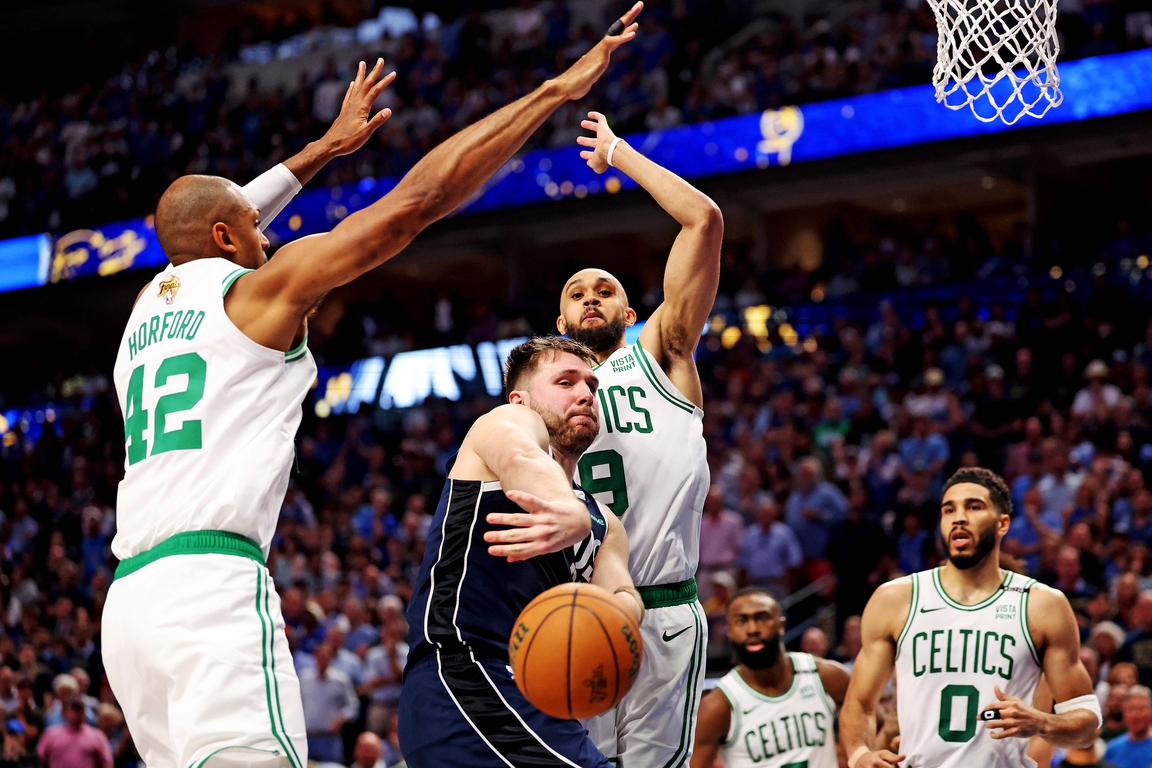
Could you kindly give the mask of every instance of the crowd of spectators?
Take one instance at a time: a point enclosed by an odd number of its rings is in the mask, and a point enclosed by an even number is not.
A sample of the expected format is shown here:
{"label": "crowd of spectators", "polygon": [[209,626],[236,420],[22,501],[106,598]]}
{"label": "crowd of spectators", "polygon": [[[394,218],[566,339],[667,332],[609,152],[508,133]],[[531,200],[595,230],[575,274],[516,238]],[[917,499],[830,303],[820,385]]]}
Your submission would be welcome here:
{"label": "crowd of spectators", "polygon": [[[335,115],[355,64],[336,48],[321,71],[301,71],[294,87],[263,88],[258,73],[245,83],[232,83],[230,63],[222,53],[194,55],[173,48],[125,65],[117,75],[66,94],[49,92],[15,103],[0,93],[0,238],[42,231],[61,231],[149,213],[166,185],[184,173],[215,173],[243,183],[318,137]],[[529,145],[570,145],[588,108],[607,112],[618,131],[657,129],[773,107],[924,82],[930,78],[935,56],[935,23],[925,1],[867,0],[802,25],[787,17],[741,17],[722,3],[687,0],[646,9],[637,42],[619,51],[607,75],[582,102],[561,108]],[[371,56],[381,54],[400,75],[378,105],[394,107],[395,117],[363,151],[330,165],[321,180],[331,184],[360,178],[403,175],[431,147],[481,116],[522,95],[578,57],[594,43],[611,19],[579,20],[565,0],[524,0],[498,23],[478,11],[397,36],[383,35]],[[1152,44],[1152,15],[1117,0],[1070,0],[1060,3],[1064,57],[1095,55]]]}
{"label": "crowd of spectators", "polygon": [[[1143,705],[1138,686],[1152,681],[1152,326],[1117,265],[1072,294],[1061,281],[1032,276],[1031,287],[998,299],[991,291],[946,302],[878,300],[862,321],[845,314],[794,343],[746,332],[734,343],[711,331],[697,350],[707,405],[704,426],[713,481],[703,514],[699,581],[711,628],[710,669],[728,665],[722,605],[735,588],[756,583],[781,598],[807,587],[808,597],[788,608],[799,633],[792,646],[851,662],[860,646],[859,614],[879,583],[939,564],[935,530],[941,484],[955,468],[980,464],[1000,471],[1011,486],[1015,516],[1003,547],[1005,563],[1066,592],[1081,624],[1085,660],[1107,715],[1106,737],[1148,729],[1126,711]],[[479,397],[453,402],[431,400],[414,409],[321,419],[306,405],[295,469],[268,562],[278,590],[304,697],[310,752],[316,760],[369,768],[400,763],[394,720],[406,655],[404,615],[448,462],[471,421],[498,401]],[[6,731],[3,761],[23,766],[130,768],[138,759],[101,669],[100,616],[112,575],[115,489],[123,468],[123,426],[107,376],[96,370],[59,383],[48,393],[56,408],[35,442],[15,426],[0,444],[0,717]],[[726,274],[717,304],[738,307],[750,287]]]}

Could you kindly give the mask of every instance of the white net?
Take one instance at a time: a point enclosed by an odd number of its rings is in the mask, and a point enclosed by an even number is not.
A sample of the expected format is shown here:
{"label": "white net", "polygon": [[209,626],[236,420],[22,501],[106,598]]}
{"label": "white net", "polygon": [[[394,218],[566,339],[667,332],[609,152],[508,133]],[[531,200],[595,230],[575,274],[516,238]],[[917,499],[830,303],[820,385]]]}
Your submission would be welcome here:
{"label": "white net", "polygon": [[937,100],[955,111],[969,106],[977,118],[985,122],[1000,120],[1011,125],[1026,115],[1039,118],[1062,101],[1056,62],[1060,47],[1055,28],[1058,0],[927,0],[935,13],[938,30],[937,60],[933,77]]}

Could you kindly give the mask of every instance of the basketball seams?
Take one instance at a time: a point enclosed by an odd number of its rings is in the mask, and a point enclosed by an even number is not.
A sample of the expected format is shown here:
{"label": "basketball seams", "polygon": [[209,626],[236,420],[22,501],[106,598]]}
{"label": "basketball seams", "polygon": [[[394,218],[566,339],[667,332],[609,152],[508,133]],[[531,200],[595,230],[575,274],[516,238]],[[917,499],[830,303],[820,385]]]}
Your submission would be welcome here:
{"label": "basketball seams", "polygon": [[537,622],[528,643],[523,652],[523,660],[520,666],[522,674],[517,679],[523,682],[525,696],[528,696],[527,689],[528,685],[527,674],[528,656],[536,638],[538,637],[543,626],[552,615],[559,611],[563,610],[564,606],[560,606],[551,610]]}
{"label": "basketball seams", "polygon": [[571,679],[573,636],[573,627],[575,618],[575,614],[579,597],[579,589],[573,589],[568,626],[567,661],[566,677],[567,683],[567,701],[569,718],[573,720],[572,705],[572,683]]}
{"label": "basketball seams", "polygon": [[620,666],[613,639],[600,617],[596,612],[585,606],[580,606],[581,609],[586,611],[594,618],[601,628],[612,654],[615,672],[615,688],[612,700],[614,703],[618,703],[620,696]]}
{"label": "basketball seams", "polygon": [[582,597],[595,600],[612,608],[630,623],[636,625],[638,630],[639,624],[634,617],[622,608],[618,603],[613,600],[608,600],[598,595],[592,594],[584,594]]}

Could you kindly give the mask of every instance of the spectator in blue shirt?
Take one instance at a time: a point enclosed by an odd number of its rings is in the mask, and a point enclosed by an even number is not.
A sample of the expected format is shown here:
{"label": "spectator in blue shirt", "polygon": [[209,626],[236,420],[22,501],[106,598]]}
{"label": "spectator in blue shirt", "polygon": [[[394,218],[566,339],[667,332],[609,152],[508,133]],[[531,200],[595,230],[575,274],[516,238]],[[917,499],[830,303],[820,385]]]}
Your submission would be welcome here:
{"label": "spectator in blue shirt", "polygon": [[805,560],[819,559],[824,557],[829,538],[829,532],[833,525],[847,517],[848,502],[843,493],[833,484],[823,480],[823,470],[818,458],[807,456],[798,461],[794,489],[787,499],[785,520],[797,535]]}
{"label": "spectator in blue shirt", "polygon": [[1027,456],[1027,473],[1015,479],[1011,486],[1013,506],[1017,508],[1022,507],[1025,494],[1032,489],[1037,487],[1044,476],[1044,457],[1041,449],[1038,447],[1029,449]]}
{"label": "spectator in blue shirt", "polygon": [[931,431],[928,415],[920,414],[914,417],[912,434],[900,442],[900,454],[906,471],[912,473],[927,473],[931,478],[932,495],[938,495],[942,479],[942,471],[950,456],[950,450],[947,439],[943,435]]}
{"label": "spectator in blue shirt", "polygon": [[779,521],[779,511],[775,502],[771,497],[765,496],[759,500],[755,512],[756,522],[745,529],[738,561],[743,573],[743,579],[747,584],[765,588],[780,600],[790,593],[795,584],[796,570],[802,565],[803,559],[800,544],[795,534],[786,523]]}
{"label": "spectator in blue shirt", "polygon": [[903,520],[904,528],[897,541],[897,566],[903,573],[910,574],[928,569],[928,554],[931,543],[931,539],[927,531],[923,528],[919,514],[912,513],[905,515]]}
{"label": "spectator in blue shirt", "polygon": [[1110,741],[1104,758],[1121,768],[1148,768],[1152,763],[1152,690],[1142,685],[1131,686],[1123,702],[1123,719],[1128,732]]}

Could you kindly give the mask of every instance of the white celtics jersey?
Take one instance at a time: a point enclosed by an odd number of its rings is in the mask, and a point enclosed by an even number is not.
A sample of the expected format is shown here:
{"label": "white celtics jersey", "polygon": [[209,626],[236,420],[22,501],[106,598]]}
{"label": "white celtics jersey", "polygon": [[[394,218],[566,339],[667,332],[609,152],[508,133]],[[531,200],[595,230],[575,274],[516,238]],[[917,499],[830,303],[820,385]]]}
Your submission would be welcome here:
{"label": "white celtics jersey", "polygon": [[997,700],[994,689],[998,684],[1003,692],[1031,703],[1042,670],[1027,622],[1028,591],[1036,581],[1007,571],[1000,589],[979,604],[960,605],[944,592],[938,569],[912,574],[912,596],[909,616],[898,640],[896,653],[897,699],[901,735],[900,752],[908,756],[903,766],[910,768],[1017,768],[1036,765],[1026,754],[1029,740],[1012,738],[993,741],[978,712]]}
{"label": "white celtics jersey", "polygon": [[716,686],[728,700],[731,710],[730,727],[721,751],[726,768],[838,768],[834,733],[835,705],[825,692],[813,657],[805,653],[788,653],[795,671],[791,687],[783,694],[773,697],[754,690],[735,668],[719,681]]}
{"label": "white celtics jersey", "polygon": [[594,370],[599,378],[600,434],[579,462],[577,482],[620,518],[629,534],[631,576],[638,586],[669,584],[693,578],[698,566],[701,512],[710,481],[702,422],[703,412],[679,393],[653,359],[638,343],[619,349]]}
{"label": "white celtics jersey", "polygon": [[117,355],[114,376],[119,403],[125,419],[126,470],[117,495],[117,533],[111,548],[120,560],[152,548],[177,532],[215,530],[238,533],[255,541],[267,554],[287,486],[302,403],[315,378],[316,366],[305,343],[287,353],[261,346],[242,333],[224,313],[223,297],[234,281],[248,271],[223,258],[203,258],[169,269],[155,276],[134,307]]}

